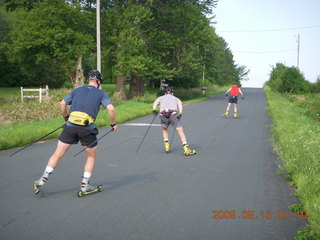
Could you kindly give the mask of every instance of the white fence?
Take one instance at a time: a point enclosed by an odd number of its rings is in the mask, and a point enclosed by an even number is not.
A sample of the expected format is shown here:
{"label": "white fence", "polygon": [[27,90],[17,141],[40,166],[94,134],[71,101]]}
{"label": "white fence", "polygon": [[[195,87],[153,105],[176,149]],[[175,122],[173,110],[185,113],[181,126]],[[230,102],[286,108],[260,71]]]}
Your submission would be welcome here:
{"label": "white fence", "polygon": [[[46,88],[44,89],[41,88],[37,89],[23,89],[25,88],[21,87],[21,101],[24,102],[24,98],[38,98],[38,99],[41,104],[42,100],[42,94],[45,94],[45,97],[49,98],[49,89],[47,85],[46,84]],[[37,95],[24,95],[24,92],[38,92]]]}

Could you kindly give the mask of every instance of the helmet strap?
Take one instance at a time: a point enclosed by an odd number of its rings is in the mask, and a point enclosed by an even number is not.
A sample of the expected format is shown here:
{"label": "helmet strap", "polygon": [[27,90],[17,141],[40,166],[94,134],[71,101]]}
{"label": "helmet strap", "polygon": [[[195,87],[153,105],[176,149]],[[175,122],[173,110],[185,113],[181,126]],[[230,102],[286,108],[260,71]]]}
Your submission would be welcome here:
{"label": "helmet strap", "polygon": [[96,80],[96,82],[98,86],[99,89],[100,87],[101,83],[100,85],[99,82],[101,80]]}

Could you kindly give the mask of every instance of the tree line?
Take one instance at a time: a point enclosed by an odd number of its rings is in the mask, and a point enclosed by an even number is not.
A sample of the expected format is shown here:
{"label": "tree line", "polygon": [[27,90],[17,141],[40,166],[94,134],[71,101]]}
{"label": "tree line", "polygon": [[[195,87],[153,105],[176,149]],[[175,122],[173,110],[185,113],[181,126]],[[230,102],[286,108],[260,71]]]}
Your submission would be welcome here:
{"label": "tree line", "polygon": [[317,77],[317,81],[315,83],[311,83],[306,80],[302,72],[298,68],[293,66],[289,67],[282,63],[278,63],[272,67],[269,80],[266,83],[272,90],[277,92],[284,93],[300,94],[309,93],[320,93],[320,76]]}
{"label": "tree line", "polygon": [[[102,57],[102,73],[104,77],[105,83],[115,83],[117,87],[115,94],[117,98],[122,99],[143,95],[145,86],[158,87],[163,78],[172,86],[190,88],[202,86],[204,78],[208,82],[220,85],[225,84],[238,83],[245,78],[249,71],[246,67],[236,64],[233,59],[233,55],[225,40],[216,34],[215,29],[212,25],[214,11],[218,0],[101,0],[101,35]],[[83,75],[96,66],[96,1],[90,0],[4,0],[0,5],[0,86],[39,86],[47,84],[51,87],[59,87],[69,79],[76,86],[83,84]],[[125,86],[129,81],[130,85],[129,97],[126,95]]]}

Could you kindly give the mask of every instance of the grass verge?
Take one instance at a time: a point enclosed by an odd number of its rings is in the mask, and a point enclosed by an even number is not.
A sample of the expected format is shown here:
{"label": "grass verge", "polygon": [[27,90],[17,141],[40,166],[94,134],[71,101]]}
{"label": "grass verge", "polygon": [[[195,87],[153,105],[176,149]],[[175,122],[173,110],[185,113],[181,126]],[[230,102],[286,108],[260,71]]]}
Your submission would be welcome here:
{"label": "grass verge", "polygon": [[[0,126],[1,135],[0,136],[0,150],[8,149],[15,147],[23,146],[33,141],[57,128],[63,124],[64,124],[63,117],[38,121],[18,124],[6,126]],[[129,120],[145,115],[150,114],[152,106],[148,103],[134,102],[126,101],[117,103],[116,112],[117,110],[117,123],[122,123]],[[96,122],[97,127],[109,126],[110,124],[107,110],[101,110],[98,115]],[[44,140],[55,138],[59,136],[62,130],[59,130],[54,133],[43,139]]]}
{"label": "grass verge", "polygon": [[[0,129],[1,133],[0,138],[0,150],[23,146],[43,136],[62,125],[64,123],[63,119],[60,115],[58,104],[72,89],[67,88],[55,89],[50,90],[50,98],[40,104],[35,100],[26,101],[25,103],[21,103],[19,88],[0,88]],[[150,114],[153,102],[158,96],[158,90],[153,89],[145,92],[144,97],[137,97],[128,101],[118,101],[111,99],[116,108],[117,114],[117,123],[119,124],[138,117]],[[192,90],[180,90],[184,98],[189,99],[182,101],[186,104],[197,102],[206,99],[207,95],[203,96],[200,90],[190,89]],[[97,118],[96,123],[97,127],[109,126],[109,118],[106,110],[101,110]],[[219,87],[213,84],[207,94],[217,94],[224,91],[229,87]],[[109,93],[111,97],[115,89],[115,85],[108,84],[103,86],[103,90]],[[59,130],[42,140],[46,140],[58,137],[62,130]]]}
{"label": "grass verge", "polygon": [[274,93],[267,86],[264,89],[267,97],[269,108],[269,112],[273,120],[273,134],[275,138],[275,149],[283,161],[282,170],[287,179],[291,180],[296,189],[296,195],[300,200],[303,207],[308,214],[308,224],[311,230],[307,238],[301,238],[305,231],[298,234],[296,239],[320,239],[320,151],[320,124],[306,114],[305,109],[301,108],[287,98],[278,93]]}

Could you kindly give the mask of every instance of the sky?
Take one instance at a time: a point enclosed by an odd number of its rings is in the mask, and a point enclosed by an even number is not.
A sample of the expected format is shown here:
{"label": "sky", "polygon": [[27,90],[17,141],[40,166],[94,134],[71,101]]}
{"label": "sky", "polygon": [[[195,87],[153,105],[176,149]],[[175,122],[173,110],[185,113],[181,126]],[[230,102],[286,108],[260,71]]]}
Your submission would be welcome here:
{"label": "sky", "polygon": [[[320,76],[320,0],[219,0],[217,6],[213,11],[215,16],[213,25],[216,29],[216,33],[225,39],[234,56],[235,63],[246,66],[250,71],[247,81],[242,81],[242,87],[263,87],[263,85],[268,79],[273,67],[278,63],[282,63],[289,67],[293,66],[297,67],[299,59],[299,68],[305,77],[310,82],[316,82],[318,76]],[[299,58],[298,57],[298,34],[300,37]]]}

